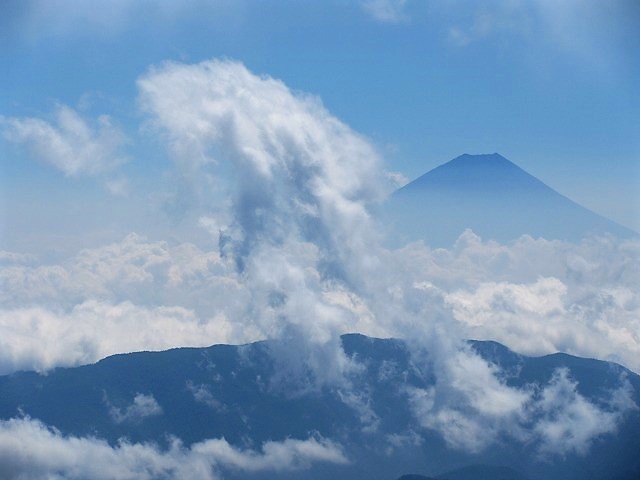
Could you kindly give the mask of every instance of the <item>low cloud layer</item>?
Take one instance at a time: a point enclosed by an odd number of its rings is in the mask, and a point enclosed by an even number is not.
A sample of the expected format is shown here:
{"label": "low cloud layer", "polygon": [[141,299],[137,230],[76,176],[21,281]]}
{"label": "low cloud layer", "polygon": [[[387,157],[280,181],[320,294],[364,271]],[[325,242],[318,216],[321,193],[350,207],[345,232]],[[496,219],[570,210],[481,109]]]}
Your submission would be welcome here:
{"label": "low cloud layer", "polygon": [[19,370],[32,370],[43,371],[59,366],[72,366],[91,363],[112,354],[144,350],[163,350],[180,346],[207,346],[211,344],[228,342],[232,328],[225,317],[219,316],[206,319],[197,318],[191,310],[180,307],[162,307],[146,308],[127,302],[116,304],[105,303],[91,300],[78,304],[68,311],[54,311],[40,307],[29,307],[0,311],[0,327],[4,330],[1,341],[0,372],[4,374]]}
{"label": "low cloud layer", "polygon": [[174,479],[215,480],[222,477],[220,470],[226,468],[244,472],[304,470],[316,462],[324,462],[342,464],[347,462],[339,446],[321,438],[312,438],[305,440],[288,439],[282,442],[266,442],[259,451],[235,448],[223,439],[212,439],[194,444],[189,448],[184,447],[178,440],[174,440],[166,451],[152,444],[129,443],[124,441],[113,447],[102,440],[89,437],[66,437],[36,420],[23,418],[0,421],[0,476],[7,480],[51,478],[59,478],[68,480],[93,479]]}

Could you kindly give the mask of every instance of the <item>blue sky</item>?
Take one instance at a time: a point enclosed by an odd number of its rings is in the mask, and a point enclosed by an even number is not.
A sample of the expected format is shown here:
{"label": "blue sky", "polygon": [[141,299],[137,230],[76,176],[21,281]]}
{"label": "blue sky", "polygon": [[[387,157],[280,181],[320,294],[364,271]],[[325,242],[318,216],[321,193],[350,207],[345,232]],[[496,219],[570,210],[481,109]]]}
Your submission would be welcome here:
{"label": "blue sky", "polygon": [[[243,63],[250,71],[282,80],[290,89],[319,97],[329,112],[374,143],[388,169],[411,179],[460,154],[499,152],[569,197],[627,226],[640,230],[640,57],[640,34],[634,27],[640,20],[640,6],[634,1],[601,2],[586,0],[513,2],[509,1],[333,1],[319,2],[213,1],[163,2],[115,0],[110,2],[9,1],[0,6],[0,108],[5,136],[0,142],[2,185],[2,249],[45,252],[59,242],[75,242],[82,247],[135,230],[157,237],[169,231],[197,235],[183,222],[163,213],[162,187],[171,182],[171,163],[140,109],[136,79],[168,59],[188,64],[214,58],[227,58]],[[98,132],[100,115],[107,115],[114,131],[123,137],[106,153],[119,161],[97,172],[74,173],[55,166],[6,133],[10,119],[38,119],[53,124],[61,108],[69,108]]]}

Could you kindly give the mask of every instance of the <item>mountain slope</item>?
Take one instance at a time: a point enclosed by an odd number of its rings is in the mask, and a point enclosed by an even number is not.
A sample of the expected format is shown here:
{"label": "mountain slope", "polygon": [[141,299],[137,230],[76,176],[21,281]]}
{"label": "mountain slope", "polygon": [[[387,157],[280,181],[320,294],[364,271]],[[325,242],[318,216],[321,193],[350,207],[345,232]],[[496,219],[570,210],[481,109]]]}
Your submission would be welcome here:
{"label": "mountain slope", "polygon": [[390,227],[395,245],[421,239],[433,246],[446,246],[452,244],[465,229],[469,228],[483,238],[507,242],[526,234],[549,239],[578,240],[587,235],[607,233],[623,237],[635,236],[634,232],[579,205],[551,188],[499,154],[483,155],[470,155],[464,154],[432,170],[398,190],[392,195],[383,209],[382,218]]}
{"label": "mountain slope", "polygon": [[[354,478],[359,479],[394,479],[409,471],[433,474],[472,464],[507,464],[531,478],[561,479],[612,478],[623,470],[640,471],[639,450],[640,413],[636,410],[627,415],[617,434],[600,436],[587,457],[571,453],[540,460],[533,445],[502,441],[479,454],[448,449],[438,433],[417,428],[406,392],[412,388],[428,388],[434,382],[428,365],[415,364],[402,341],[373,339],[359,335],[347,335],[342,338],[344,352],[363,366],[353,374],[349,390],[339,386],[296,390],[291,382],[281,385],[278,368],[270,352],[279,346],[267,341],[241,346],[218,345],[206,348],[184,348],[161,352],[144,352],[110,357],[95,364],[74,368],[60,368],[43,375],[25,371],[0,378],[0,419],[27,415],[59,429],[63,434],[104,438],[114,445],[123,436],[134,442],[168,442],[171,437],[180,438],[187,446],[204,439],[222,437],[236,446],[259,445],[267,440],[302,439],[317,435],[341,443],[351,463],[347,465],[320,465],[303,474],[308,479]],[[548,384],[557,368],[567,368],[578,383],[578,392],[598,403],[623,375],[627,378],[636,404],[640,404],[640,377],[615,364],[561,354],[538,357],[524,357],[494,342],[471,342],[472,348],[504,370],[506,383],[513,386]],[[251,478],[274,478],[273,473],[264,477],[257,474]],[[225,478],[236,478],[234,472],[226,472]],[[283,474],[277,478],[295,478]]]}

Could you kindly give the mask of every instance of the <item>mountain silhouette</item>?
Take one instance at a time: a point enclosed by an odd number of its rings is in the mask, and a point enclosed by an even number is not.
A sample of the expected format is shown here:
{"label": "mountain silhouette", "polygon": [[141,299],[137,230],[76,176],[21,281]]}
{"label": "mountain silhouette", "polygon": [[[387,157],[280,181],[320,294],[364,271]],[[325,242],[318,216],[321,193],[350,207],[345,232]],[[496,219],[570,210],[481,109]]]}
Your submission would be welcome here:
{"label": "mountain silhouette", "polygon": [[471,229],[482,238],[508,242],[526,234],[535,237],[575,241],[589,235],[611,234],[620,237],[628,237],[638,235],[631,230],[593,212],[562,195],[499,154],[495,153],[484,155],[462,155],[430,171],[396,191],[388,200],[382,210],[382,218],[389,227],[392,243],[398,245],[421,239],[433,247],[450,246],[465,229]]}
{"label": "mountain silhouette", "polygon": [[[45,374],[20,372],[0,377],[0,419],[28,416],[58,429],[63,435],[90,436],[104,439],[114,446],[123,438],[133,442],[153,442],[166,449],[171,438],[180,438],[185,446],[207,439],[224,437],[229,443],[246,448],[248,440],[254,448],[269,440],[304,439],[317,434],[343,445],[349,465],[317,464],[301,475],[278,473],[277,478],[333,479],[338,478],[391,480],[413,471],[436,477],[441,472],[454,472],[460,478],[470,470],[454,471],[469,465],[504,465],[532,479],[562,480],[628,478],[640,471],[640,410],[628,411],[616,432],[599,436],[586,456],[570,452],[540,459],[534,442],[500,441],[480,453],[448,448],[439,433],[418,427],[406,392],[416,388],[427,389],[435,382],[429,363],[416,363],[404,341],[352,334],[341,337],[344,353],[362,365],[349,376],[349,387],[338,385],[312,389],[296,389],[290,379],[283,384],[282,366],[275,361],[272,352],[288,345],[267,341],[240,346],[220,345],[204,348],[182,348],[159,352],[144,352],[111,356],[92,365],[51,370]],[[504,381],[510,386],[531,389],[548,383],[558,368],[568,369],[580,394],[599,406],[624,377],[628,382],[633,401],[640,406],[640,376],[614,363],[559,354],[536,357],[524,357],[493,341],[470,341],[471,348],[504,371]],[[252,473],[251,478],[276,478],[273,471],[266,474]],[[231,470],[223,478],[247,478]],[[501,480],[500,476],[491,477],[485,467],[482,479]]]}

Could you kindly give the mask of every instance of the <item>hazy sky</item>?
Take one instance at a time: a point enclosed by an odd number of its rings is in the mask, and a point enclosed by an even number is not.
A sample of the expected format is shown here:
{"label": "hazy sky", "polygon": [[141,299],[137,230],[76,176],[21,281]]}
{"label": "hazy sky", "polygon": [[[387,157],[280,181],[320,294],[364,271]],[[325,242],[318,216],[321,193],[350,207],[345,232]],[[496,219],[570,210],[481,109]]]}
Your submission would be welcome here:
{"label": "hazy sky", "polygon": [[[387,169],[411,179],[462,153],[500,153],[569,197],[627,226],[640,230],[640,61],[640,4],[634,1],[440,1],[397,0],[298,2],[194,0],[184,2],[40,0],[7,0],[0,7],[0,111],[3,135],[0,139],[2,207],[0,247],[15,251],[49,251],[66,242],[87,247],[135,231],[158,237],[171,233],[188,237],[187,224],[175,218],[183,211],[169,203],[161,186],[173,182],[171,164],[140,106],[138,79],[167,60],[191,64],[217,57],[239,61],[253,72],[282,80],[290,89],[317,97],[330,113],[373,142]],[[51,133],[61,133],[69,143],[60,144]]]}

